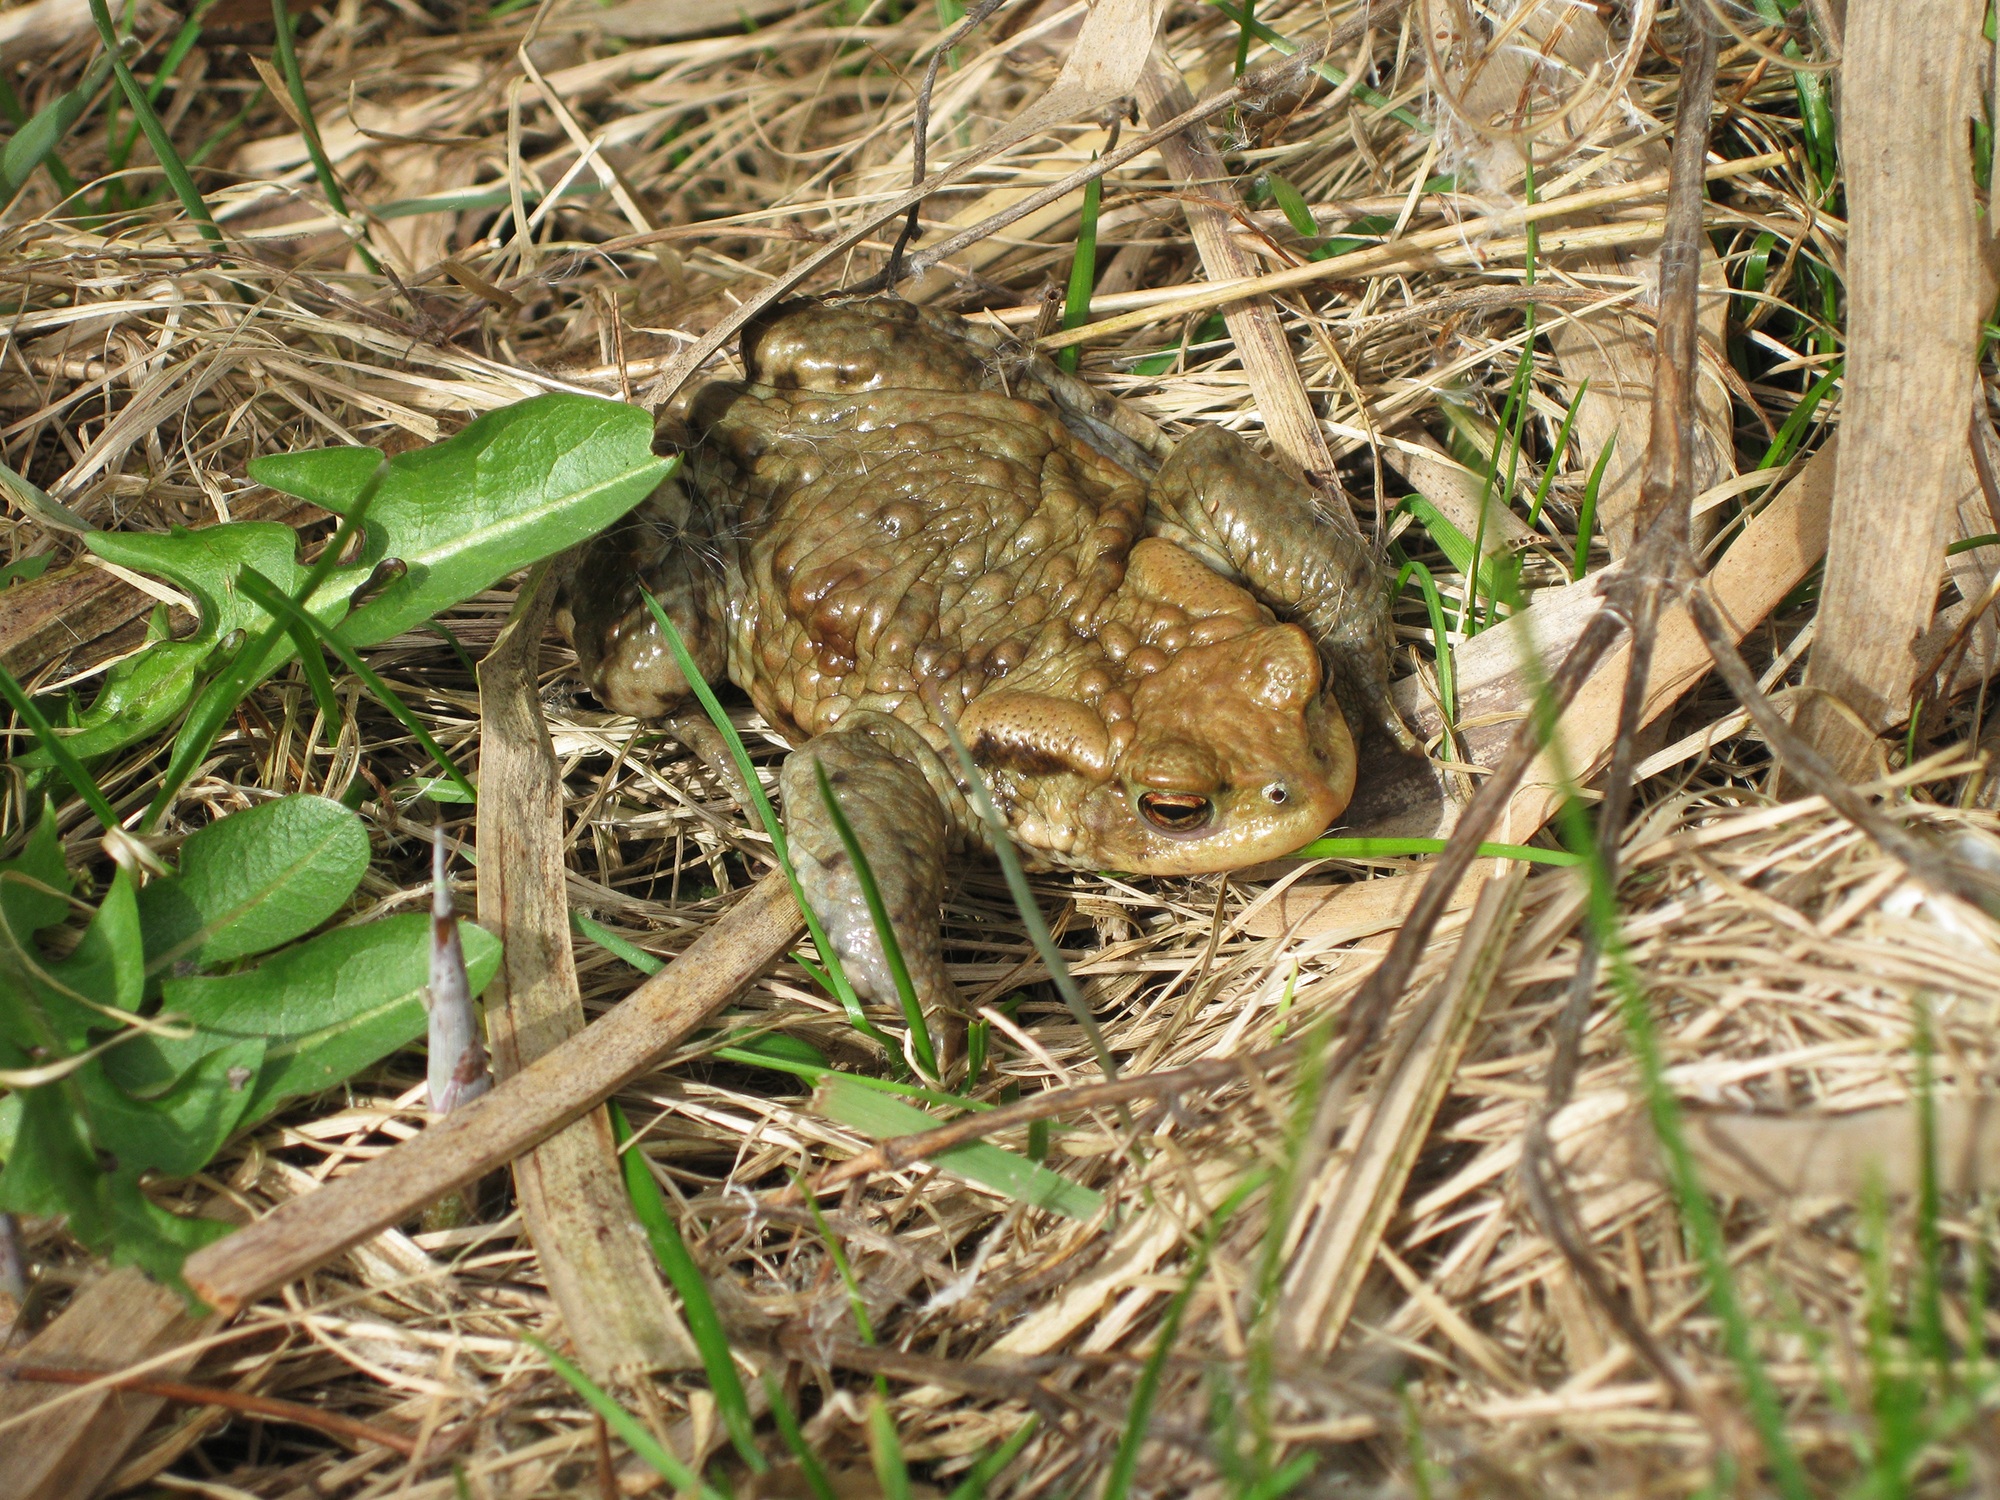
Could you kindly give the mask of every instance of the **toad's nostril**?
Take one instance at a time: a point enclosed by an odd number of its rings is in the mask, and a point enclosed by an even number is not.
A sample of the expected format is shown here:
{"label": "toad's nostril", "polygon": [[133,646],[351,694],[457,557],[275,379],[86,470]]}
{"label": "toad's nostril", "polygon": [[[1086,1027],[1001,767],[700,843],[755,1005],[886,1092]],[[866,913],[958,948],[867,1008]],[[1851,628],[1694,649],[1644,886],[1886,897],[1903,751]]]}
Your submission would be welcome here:
{"label": "toad's nostril", "polygon": [[1262,795],[1272,806],[1284,806],[1289,799],[1289,790],[1283,782],[1273,782],[1262,788]]}
{"label": "toad's nostril", "polygon": [[1213,805],[1208,799],[1194,794],[1151,791],[1141,795],[1137,802],[1143,815],[1159,830],[1173,834],[1186,834],[1198,831],[1209,822],[1213,812]]}

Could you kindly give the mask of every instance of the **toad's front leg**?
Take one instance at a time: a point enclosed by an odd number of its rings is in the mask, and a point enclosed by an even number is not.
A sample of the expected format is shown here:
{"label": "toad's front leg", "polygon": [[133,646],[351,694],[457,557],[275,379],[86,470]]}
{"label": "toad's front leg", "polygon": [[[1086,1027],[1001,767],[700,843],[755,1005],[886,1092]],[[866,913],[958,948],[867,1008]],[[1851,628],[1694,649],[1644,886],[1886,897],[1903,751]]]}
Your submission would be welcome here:
{"label": "toad's front leg", "polygon": [[855,712],[787,757],[780,779],[792,862],[805,894],[857,993],[890,1004],[898,998],[893,974],[856,871],[820,789],[816,768],[822,770],[873,876],[918,1002],[946,1037],[955,1037],[964,1011],[943,963],[940,921],[950,852],[959,845],[964,813],[960,792],[927,742],[907,725],[883,713]]}
{"label": "toad's front leg", "polygon": [[1379,728],[1406,750],[1416,744],[1394,707],[1387,686],[1394,637],[1386,591],[1374,548],[1349,519],[1321,515],[1312,490],[1255,453],[1240,437],[1224,428],[1207,424],[1183,440],[1162,467],[1150,490],[1149,525],[1157,533],[1219,555],[1266,605],[1302,625],[1317,643],[1334,691],[1357,737],[1365,725]]}

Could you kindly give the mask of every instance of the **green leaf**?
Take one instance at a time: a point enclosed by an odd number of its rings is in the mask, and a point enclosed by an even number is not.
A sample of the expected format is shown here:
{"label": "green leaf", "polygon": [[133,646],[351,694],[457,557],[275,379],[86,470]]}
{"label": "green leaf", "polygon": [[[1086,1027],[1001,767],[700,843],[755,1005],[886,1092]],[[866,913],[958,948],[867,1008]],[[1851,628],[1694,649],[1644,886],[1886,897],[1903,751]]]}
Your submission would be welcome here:
{"label": "green leaf", "polygon": [[262,1038],[250,1037],[220,1048],[201,1058],[181,1082],[159,1099],[138,1100],[116,1086],[101,1065],[87,1065],[75,1074],[94,1144],[114,1157],[113,1175],[150,1170],[181,1178],[202,1169],[244,1118],[266,1047]]}
{"label": "green leaf", "polygon": [[[255,633],[269,618],[236,587],[239,574],[247,567],[292,587],[304,575],[296,560],[296,533],[277,523],[247,522],[190,530],[176,526],[168,533],[93,532],[85,545],[109,562],[170,580],[195,600],[201,617],[196,634],[180,641],[158,641],[152,648],[113,666],[93,703],[73,728],[58,730],[67,748],[81,760],[109,753],[142,740],[172,719],[193,695],[201,675],[225,637],[238,630]],[[286,640],[270,651],[257,676],[268,675],[294,652]],[[47,759],[38,750],[23,762],[44,765]]]}
{"label": "green leaf", "polygon": [[[1100,1194],[1001,1148],[984,1142],[971,1142],[936,1156],[933,1165],[1027,1204],[1083,1221],[1092,1218],[1104,1205]],[[819,1113],[877,1140],[918,1133],[945,1123],[922,1110],[856,1084],[854,1080],[838,1075],[826,1080],[814,1102]]]}
{"label": "green leaf", "polygon": [[148,884],[139,899],[149,975],[180,966],[209,966],[269,949],[310,931],[334,913],[353,891],[367,868],[370,848],[359,817],[338,803],[316,796],[297,794],[223,817],[190,837],[183,846],[180,874]]}
{"label": "green leaf", "polygon": [[365,487],[384,457],[376,448],[346,446],[268,455],[253,460],[249,467],[250,476],[258,482],[336,513],[343,513]]}
{"label": "green leaf", "polygon": [[24,943],[34,934],[63,922],[70,910],[66,897],[73,886],[62,858],[62,849],[53,809],[45,804],[40,818],[18,858],[0,862],[0,920],[16,942]]}
{"label": "green leaf", "polygon": [[[78,715],[73,725],[57,725],[53,732],[79,761],[110,753],[148,735],[170,719],[192,692],[202,666],[214,647],[212,641],[157,644],[111,668],[90,707]],[[39,747],[16,758],[26,768],[41,768],[54,764],[53,753]]]}
{"label": "green leaf", "polygon": [[176,1216],[148,1200],[139,1185],[140,1168],[121,1163],[116,1172],[105,1172],[86,1131],[76,1089],[63,1085],[23,1091],[21,1113],[4,1172],[0,1172],[0,1210],[49,1217],[66,1216],[71,1234],[88,1249],[109,1255],[115,1263],[135,1265],[166,1282],[178,1284],[180,1265],[187,1254],[229,1232],[232,1226],[219,1221]]}
{"label": "green leaf", "polygon": [[100,1171],[81,1116],[61,1088],[47,1087],[19,1091],[9,1097],[19,1100],[20,1113],[14,1129],[5,1171],[0,1173],[0,1210],[44,1217],[71,1215],[73,1233],[87,1244],[91,1244],[102,1216]]}
{"label": "green leaf", "polygon": [[[47,965],[48,972],[58,984],[119,1010],[136,1011],[144,995],[144,961],[136,890],[124,868],[118,868],[103,901],[74,952],[65,960]],[[102,1028],[106,1018],[94,1015],[93,1024]]]}
{"label": "green leaf", "polygon": [[19,558],[0,567],[0,590],[41,577],[46,571],[53,559],[53,554],[44,553]]}
{"label": "green leaf", "polygon": [[[352,597],[384,558],[400,559],[407,571],[347,620],[341,638],[359,648],[401,633],[516,571],[602,531],[653,490],[672,466],[651,451],[652,422],[641,408],[598,398],[558,393],[530,399],[485,415],[445,442],[390,459],[367,515],[364,546],[358,560],[331,573],[304,607],[319,621],[339,624]],[[202,621],[196,635],[119,663],[67,741],[81,758],[110,753],[147,738],[185,708],[223,643],[238,629],[260,637],[270,618],[237,587],[242,569],[251,568],[290,594],[305,581],[292,528],[274,523],[242,522],[163,534],[92,532],[85,541],[108,561],[171,580],[197,602]],[[257,480],[341,514],[351,507],[384,463],[375,449],[345,447],[260,458],[249,467]],[[248,676],[253,685],[281,667],[298,650],[294,638],[280,633]]]}
{"label": "green leaf", "polygon": [[129,965],[138,953],[132,886],[121,869],[111,886],[105,903],[71,957],[58,963],[41,955],[32,935],[68,916],[70,880],[55,838],[53,818],[44,816],[20,859],[0,865],[0,1036],[18,1053],[10,1066],[53,1063],[87,1047],[92,1029],[105,1025],[105,1018],[89,1001],[108,1008],[136,1003]]}
{"label": "green leaf", "polygon": [[112,69],[109,54],[101,55],[75,87],[60,95],[21,126],[0,151],[0,202],[12,199],[53,152],[58,143],[82,115]]}
{"label": "green leaf", "polygon": [[[163,1014],[180,1017],[195,1029],[189,1038],[145,1036],[105,1056],[105,1071],[123,1087],[141,1095],[160,1093],[209,1055],[254,1037],[264,1045],[261,1062],[243,1112],[246,1123],[261,1119],[292,1098],[328,1090],[424,1034],[430,919],[427,913],[406,913],[365,924],[337,929],[289,949],[244,973],[168,980],[163,989]],[[482,928],[464,922],[459,929],[473,995],[481,993],[498,969],[500,942]]]}
{"label": "green leaf", "polygon": [[[554,392],[489,413],[446,442],[395,457],[367,513],[367,539],[355,569],[365,577],[386,557],[401,560],[406,571],[345,621],[340,635],[357,648],[388,639],[487,587],[505,575],[603,530],[655,489],[672,465],[652,452],[653,419],[639,406]],[[369,450],[349,450],[301,476],[297,458],[256,460],[251,477],[290,494],[310,486],[309,499],[342,513],[374,471],[362,461]]]}

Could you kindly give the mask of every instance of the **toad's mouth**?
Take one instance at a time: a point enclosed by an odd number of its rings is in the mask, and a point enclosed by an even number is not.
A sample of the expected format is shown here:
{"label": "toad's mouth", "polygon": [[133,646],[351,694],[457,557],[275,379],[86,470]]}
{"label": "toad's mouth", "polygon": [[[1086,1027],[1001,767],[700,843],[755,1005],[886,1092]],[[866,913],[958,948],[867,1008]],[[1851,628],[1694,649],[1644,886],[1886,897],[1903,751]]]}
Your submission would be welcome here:
{"label": "toad's mouth", "polygon": [[1200,834],[1213,819],[1214,805],[1209,799],[1198,794],[1149,791],[1138,796],[1137,802],[1140,812],[1155,829],[1170,836],[1187,837]]}

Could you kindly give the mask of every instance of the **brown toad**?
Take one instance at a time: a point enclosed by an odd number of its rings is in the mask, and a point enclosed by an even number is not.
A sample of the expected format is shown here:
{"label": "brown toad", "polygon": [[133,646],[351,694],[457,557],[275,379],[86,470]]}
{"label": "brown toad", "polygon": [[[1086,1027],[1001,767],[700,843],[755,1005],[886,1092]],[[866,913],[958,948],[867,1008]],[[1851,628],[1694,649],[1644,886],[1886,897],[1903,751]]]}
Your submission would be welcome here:
{"label": "brown toad", "polygon": [[813,761],[824,767],[878,882],[917,991],[928,1007],[951,1003],[937,928],[951,850],[986,839],[964,796],[945,724],[955,725],[1028,862],[1171,876],[1227,870],[1291,852],[1321,833],[1349,802],[1359,731],[1371,725],[1408,744],[1385,691],[1392,631],[1373,550],[1347,520],[1315,514],[1313,495],[1221,427],[1201,427],[1159,463],[1104,419],[1110,405],[1002,335],[893,298],[787,304],[744,333],[746,381],[710,383],[690,404],[691,445],[682,477],[588,553],[571,593],[572,634],[589,687],[610,710],[653,718],[681,709],[689,692],[638,591],[654,591],[710,681],[728,676],[794,745],[780,777],[792,851],[803,886],[859,991],[887,1001],[896,993],[852,868],[817,790]]}

